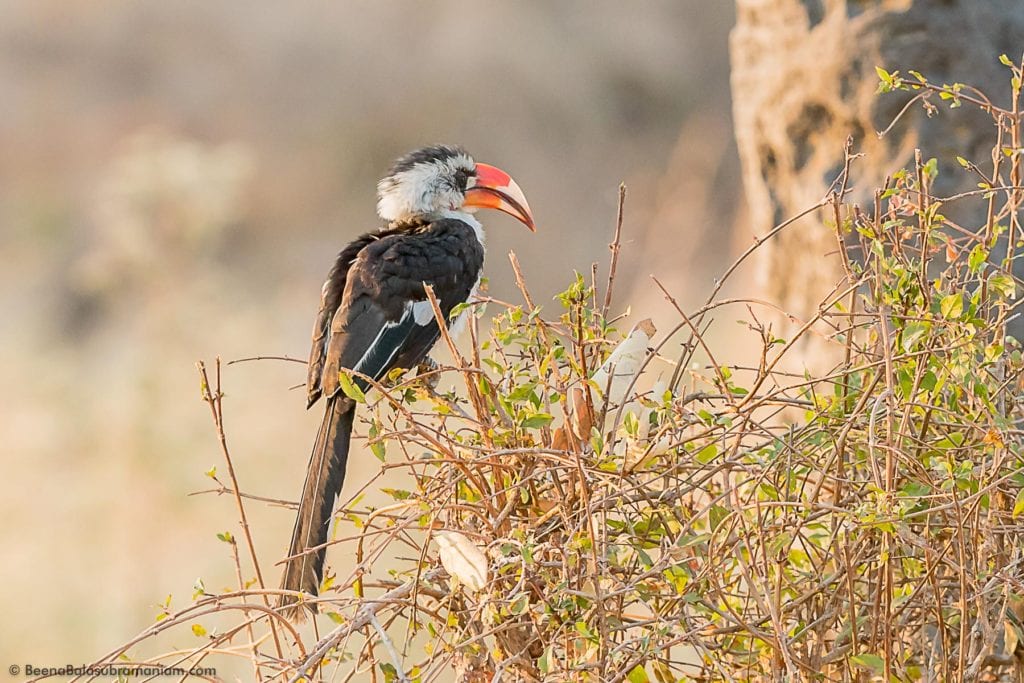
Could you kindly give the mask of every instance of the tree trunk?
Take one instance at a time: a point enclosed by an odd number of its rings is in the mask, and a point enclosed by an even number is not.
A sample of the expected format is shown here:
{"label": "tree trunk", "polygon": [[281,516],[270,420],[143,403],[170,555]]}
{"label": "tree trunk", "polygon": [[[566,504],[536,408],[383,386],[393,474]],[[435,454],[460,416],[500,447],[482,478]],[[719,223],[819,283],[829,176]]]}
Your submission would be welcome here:
{"label": "tree trunk", "polygon": [[[977,180],[957,166],[956,154],[985,165],[995,140],[995,127],[989,115],[967,106],[954,110],[943,108],[931,119],[916,105],[883,138],[875,134],[889,126],[910,97],[904,93],[877,95],[876,65],[905,75],[913,68],[935,83],[965,82],[980,88],[998,105],[1009,104],[1009,71],[997,61],[1002,52],[1018,61],[1024,48],[1024,1],[1012,0],[737,0],[737,24],[731,36],[732,84],[735,126],[753,235],[759,235],[820,201],[842,168],[844,141],[852,135],[855,151],[866,154],[855,165],[852,201],[866,207],[888,174],[913,163],[914,149],[921,148],[924,158],[937,157],[940,173],[932,192],[940,196],[975,188]],[[759,279],[765,295],[797,317],[810,317],[843,275],[834,229],[825,225],[828,216],[819,212],[790,227],[759,250]],[[945,214],[968,228],[977,228],[985,223],[984,215],[957,214],[954,206]],[[823,344],[808,337],[807,359],[830,357]]]}

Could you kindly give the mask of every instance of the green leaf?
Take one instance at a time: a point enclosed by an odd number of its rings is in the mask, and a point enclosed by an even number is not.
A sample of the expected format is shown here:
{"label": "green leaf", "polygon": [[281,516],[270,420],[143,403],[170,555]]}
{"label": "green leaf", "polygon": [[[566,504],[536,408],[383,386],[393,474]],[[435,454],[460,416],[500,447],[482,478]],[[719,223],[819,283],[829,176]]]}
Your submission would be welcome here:
{"label": "green leaf", "polygon": [[727,509],[719,505],[713,505],[709,511],[709,521],[711,530],[715,530],[722,521],[728,516],[729,512]]}
{"label": "green leaf", "polygon": [[386,446],[382,440],[376,440],[368,444],[373,455],[381,462],[385,462],[386,458]]}
{"label": "green leaf", "polygon": [[1008,56],[1004,53],[999,56],[999,61],[1004,65],[1010,67],[1015,66]]}
{"label": "green leaf", "polygon": [[397,671],[392,664],[384,662],[379,664],[379,667],[384,676],[385,683],[391,683],[394,681],[398,680],[398,676]]}
{"label": "green leaf", "polygon": [[913,481],[909,481],[900,489],[900,493],[907,497],[916,498],[922,497],[930,494],[932,490],[929,485],[921,482]]}
{"label": "green leaf", "polygon": [[328,611],[327,616],[334,622],[338,624],[342,624],[346,623],[346,619],[341,614],[332,611]]}
{"label": "green leaf", "polygon": [[191,629],[194,635],[198,637],[202,637],[207,635],[207,630],[200,624],[196,623],[191,625]]}
{"label": "green leaf", "polygon": [[904,328],[902,334],[902,347],[905,352],[909,353],[914,349],[918,341],[926,335],[930,328],[930,324],[926,322],[915,321],[907,324]]}
{"label": "green leaf", "polygon": [[235,540],[230,532],[227,531],[217,534],[217,538],[223,542],[233,544]]}
{"label": "green leaf", "polygon": [[216,466],[213,466],[203,474],[206,476],[212,479],[216,479]]}
{"label": "green leaf", "polygon": [[990,288],[1008,298],[1014,298],[1015,292],[1015,284],[1013,278],[1006,274],[1002,273],[995,273],[988,280]]}
{"label": "green leaf", "polygon": [[712,461],[718,454],[718,444],[712,443],[703,448],[694,456],[696,461],[701,464],[705,465]]}
{"label": "green leaf", "polygon": [[768,482],[762,482],[758,487],[760,491],[767,499],[775,501],[781,500],[781,497],[776,487]]}
{"label": "green leaf", "polygon": [[962,432],[952,432],[947,434],[937,441],[933,446],[934,449],[941,451],[946,451],[959,448],[964,443],[964,436]]}
{"label": "green leaf", "polygon": [[508,606],[509,613],[513,615],[521,615],[529,606],[529,597],[526,593],[522,593]]}
{"label": "green leaf", "polygon": [[532,547],[529,545],[523,545],[521,551],[521,555],[525,564],[530,565],[533,563]]}
{"label": "green leaf", "polygon": [[986,260],[988,255],[987,251],[981,244],[977,244],[971,251],[968,258],[968,262],[969,268],[972,273],[977,273]]}
{"label": "green leaf", "polygon": [[962,315],[964,307],[962,294],[958,291],[943,298],[940,303],[940,313],[944,318],[952,320],[957,319]]}
{"label": "green leaf", "polygon": [[535,392],[537,386],[537,382],[529,382],[519,386],[507,394],[508,399],[511,401],[523,401],[529,399]]}
{"label": "green leaf", "polygon": [[938,383],[938,380],[934,372],[929,370],[923,375],[920,386],[926,391],[934,391]]}
{"label": "green leaf", "polygon": [[543,427],[551,423],[554,418],[551,414],[537,413],[526,418],[522,421],[521,426],[524,429],[535,429]]}
{"label": "green leaf", "polygon": [[339,371],[339,385],[345,395],[358,403],[366,403],[365,393],[353,382],[351,377],[347,372]]}
{"label": "green leaf", "polygon": [[543,674],[549,674],[552,670],[551,662],[553,658],[552,646],[549,647],[545,649],[542,655],[538,660],[537,664],[539,671]]}
{"label": "green leaf", "polygon": [[1012,512],[1012,517],[1015,521],[1024,511],[1024,487],[1018,491]]}
{"label": "green leaf", "polygon": [[644,668],[638,665],[631,670],[627,677],[628,683],[649,683],[650,680]]}
{"label": "green leaf", "polygon": [[402,500],[406,500],[412,497],[411,492],[402,489],[386,488],[381,488],[381,492],[385,493],[397,501]]}
{"label": "green leaf", "polygon": [[875,673],[883,673],[885,667],[884,660],[878,655],[866,653],[850,657],[850,663],[854,665],[871,671]]}
{"label": "green leaf", "polygon": [[588,640],[593,642],[597,642],[597,636],[587,624],[587,623],[581,620],[575,623],[575,628],[578,633]]}
{"label": "green leaf", "polygon": [[631,412],[627,412],[623,419],[623,425],[628,435],[635,437],[638,433],[639,425],[639,421],[636,415]]}
{"label": "green leaf", "polygon": [[386,446],[384,440],[379,438],[380,432],[380,425],[375,419],[368,431],[368,445],[374,456],[378,458],[381,462],[385,462],[386,452]]}

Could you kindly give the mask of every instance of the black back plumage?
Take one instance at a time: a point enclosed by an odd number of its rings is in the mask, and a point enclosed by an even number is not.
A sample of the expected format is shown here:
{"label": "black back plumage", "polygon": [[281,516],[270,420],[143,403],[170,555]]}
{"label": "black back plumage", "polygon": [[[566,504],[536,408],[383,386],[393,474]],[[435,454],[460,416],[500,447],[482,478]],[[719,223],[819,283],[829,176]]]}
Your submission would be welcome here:
{"label": "black back plumage", "polygon": [[[441,218],[430,221],[393,226],[357,238],[340,252],[324,286],[313,330],[307,385],[309,406],[323,396],[327,401],[325,415],[310,460],[282,585],[283,589],[315,594],[322,579],[324,551],[334,501],[343,485],[355,405],[340,391],[339,374],[343,369],[355,370],[378,381],[395,367],[412,368],[420,363],[440,336],[435,318],[415,314],[415,304],[426,301],[424,283],[432,286],[446,322],[455,306],[466,301],[479,281],[485,252],[472,226],[457,218]],[[356,380],[366,390],[366,381]],[[287,597],[281,603],[295,602]]]}
{"label": "black back plumage", "polygon": [[421,326],[410,314],[409,305],[427,300],[423,283],[431,284],[446,319],[454,306],[467,300],[478,280],[484,257],[483,249],[471,226],[456,218],[445,218],[422,224],[391,228],[359,238],[341,253],[324,288],[311,355],[308,381],[310,404],[316,400],[317,391],[330,398],[338,393],[338,373],[342,368],[355,369],[377,381],[394,367],[409,368],[420,363],[440,334],[433,318]]}

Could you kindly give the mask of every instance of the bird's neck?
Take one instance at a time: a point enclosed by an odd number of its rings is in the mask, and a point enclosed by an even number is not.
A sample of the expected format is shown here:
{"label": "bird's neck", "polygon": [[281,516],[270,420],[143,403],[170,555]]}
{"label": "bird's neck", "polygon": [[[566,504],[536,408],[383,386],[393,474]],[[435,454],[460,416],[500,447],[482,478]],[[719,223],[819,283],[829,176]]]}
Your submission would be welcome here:
{"label": "bird's neck", "polygon": [[468,225],[472,228],[479,243],[483,246],[485,245],[485,235],[482,224],[477,220],[475,216],[468,212],[455,210],[441,212],[443,218],[458,220]]}

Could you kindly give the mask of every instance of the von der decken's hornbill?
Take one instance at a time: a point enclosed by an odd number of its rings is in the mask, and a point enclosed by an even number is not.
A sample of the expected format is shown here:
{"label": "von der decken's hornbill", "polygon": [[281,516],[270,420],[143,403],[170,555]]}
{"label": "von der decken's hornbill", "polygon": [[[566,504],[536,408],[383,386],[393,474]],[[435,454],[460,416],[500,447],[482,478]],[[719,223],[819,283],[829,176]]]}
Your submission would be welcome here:
{"label": "von der decken's hornbill", "polygon": [[[333,504],[343,485],[356,404],[340,390],[339,371],[346,369],[379,380],[394,368],[415,368],[441,336],[423,284],[431,284],[446,322],[455,306],[470,299],[478,285],[484,258],[484,236],[481,224],[471,214],[481,207],[506,211],[534,231],[533,219],[524,194],[508,174],[492,166],[475,162],[463,149],[446,145],[421,148],[398,160],[378,185],[378,214],[387,224],[380,230],[360,236],[341,251],[324,285],[313,331],[307,383],[309,407],[321,397],[325,398],[325,415],[312,450],[282,582],[282,589],[315,595],[320,587]],[[294,595],[282,596],[282,606],[296,602]],[[366,391],[366,382],[353,377],[355,384]],[[302,619],[303,610],[293,608],[291,615]],[[315,602],[304,603],[315,611]]]}

